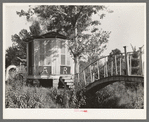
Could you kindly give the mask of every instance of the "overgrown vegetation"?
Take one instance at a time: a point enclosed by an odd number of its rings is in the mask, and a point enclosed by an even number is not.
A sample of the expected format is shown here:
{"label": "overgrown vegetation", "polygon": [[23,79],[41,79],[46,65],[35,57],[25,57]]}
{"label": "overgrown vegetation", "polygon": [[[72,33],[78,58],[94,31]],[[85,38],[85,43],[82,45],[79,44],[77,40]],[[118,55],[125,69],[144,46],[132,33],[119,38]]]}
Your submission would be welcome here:
{"label": "overgrown vegetation", "polygon": [[[92,95],[86,95],[85,96],[83,92],[77,92],[80,90],[85,86],[85,84],[83,80],[84,78],[80,76],[80,82],[74,82],[76,87],[75,88],[75,89],[68,90],[64,89],[51,88],[37,87],[37,85],[31,86],[27,86],[25,76],[24,74],[24,79],[23,81],[15,79],[9,79],[6,84],[5,95],[5,107],[8,108],[124,108],[139,109],[143,109],[144,107],[144,86],[143,82],[141,83],[131,82],[117,82],[107,86],[104,88],[96,92],[96,94]],[[86,66],[85,62],[81,62],[80,65],[81,70]],[[90,77],[90,74],[88,70],[87,73],[87,77]],[[137,54],[135,51],[133,54],[135,57]],[[132,62],[133,64],[137,62]],[[86,78],[89,79],[91,78]],[[91,81],[86,81],[89,82]]]}
{"label": "overgrown vegetation", "polygon": [[[121,108],[138,109],[143,109],[144,107],[144,88],[142,84],[141,83],[137,85],[136,89],[130,88],[131,87],[127,88],[126,87],[124,82],[117,82],[110,85],[109,85],[96,93],[96,95],[89,95],[86,100],[86,105],[80,107],[87,108]],[[136,84],[134,83],[133,83],[134,85]]]}
{"label": "overgrown vegetation", "polygon": [[104,88],[99,91],[94,95],[92,95],[84,96],[83,92],[77,93],[74,89],[68,90],[54,88],[34,87],[24,85],[18,80],[16,81],[11,81],[11,83],[7,84],[6,83],[5,96],[5,107],[8,108],[131,108],[140,109],[144,108],[144,88],[142,84],[138,84],[135,88],[126,87],[124,82],[120,82],[114,83]]}
{"label": "overgrown vegetation", "polygon": [[5,85],[5,107],[8,108],[79,108],[82,103],[79,102],[76,97],[75,90],[73,89],[69,90],[53,88],[35,87],[27,86],[22,84],[19,80],[15,81],[11,81]]}

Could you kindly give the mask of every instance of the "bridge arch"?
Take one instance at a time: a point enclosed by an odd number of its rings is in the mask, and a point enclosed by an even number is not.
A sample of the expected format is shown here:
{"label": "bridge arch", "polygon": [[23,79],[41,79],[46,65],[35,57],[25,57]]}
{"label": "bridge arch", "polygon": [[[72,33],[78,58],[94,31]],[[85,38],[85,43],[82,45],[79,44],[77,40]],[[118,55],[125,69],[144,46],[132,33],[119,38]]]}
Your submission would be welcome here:
{"label": "bridge arch", "polygon": [[134,83],[139,82],[139,83],[143,82],[144,78],[145,77],[139,76],[110,76],[112,77],[107,77],[105,78],[96,80],[92,83],[91,83],[84,88],[84,92],[87,93],[88,93],[92,94],[101,89],[115,82],[122,82],[120,81],[129,82],[136,82]]}
{"label": "bridge arch", "polygon": [[[78,78],[78,82],[83,81],[84,81],[85,87],[82,89],[87,93],[94,93],[99,90],[110,84],[115,83],[113,82],[118,82],[122,81],[127,82],[144,82],[144,60],[142,60],[142,56],[143,54],[142,52],[143,48],[141,48],[137,51],[137,55],[134,55],[134,52],[126,52],[126,46],[124,46],[124,53],[122,53],[111,55],[103,56],[96,60],[91,63],[80,72],[81,73],[76,74]],[[134,62],[135,60],[135,64]]]}

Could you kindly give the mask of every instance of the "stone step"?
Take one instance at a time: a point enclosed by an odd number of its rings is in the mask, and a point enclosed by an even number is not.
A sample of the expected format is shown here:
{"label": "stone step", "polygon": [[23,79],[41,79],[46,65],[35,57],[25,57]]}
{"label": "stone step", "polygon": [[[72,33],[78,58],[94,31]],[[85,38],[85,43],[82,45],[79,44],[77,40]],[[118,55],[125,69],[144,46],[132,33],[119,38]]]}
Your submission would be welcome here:
{"label": "stone step", "polygon": [[[66,80],[65,81],[67,85],[72,86],[74,85],[73,80],[68,79]],[[53,87],[58,87],[58,85],[59,79],[53,79]]]}
{"label": "stone step", "polygon": [[73,79],[73,75],[55,75],[57,76],[50,76],[54,79],[59,79],[60,76],[62,76],[63,79]]}
{"label": "stone step", "polygon": [[70,82],[67,82],[67,85],[72,86],[70,85],[74,85],[74,83],[72,82],[68,83]]}
{"label": "stone step", "polygon": [[75,82],[71,79],[65,79],[65,82]]}

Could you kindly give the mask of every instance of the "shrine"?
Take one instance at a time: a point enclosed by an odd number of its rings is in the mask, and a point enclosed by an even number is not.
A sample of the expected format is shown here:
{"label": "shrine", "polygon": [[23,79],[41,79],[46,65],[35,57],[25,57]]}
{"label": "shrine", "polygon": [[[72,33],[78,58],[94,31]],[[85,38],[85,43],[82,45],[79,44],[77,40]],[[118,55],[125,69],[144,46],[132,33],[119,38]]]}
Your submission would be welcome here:
{"label": "shrine", "polygon": [[71,56],[67,46],[66,43],[67,43],[67,39],[66,36],[60,34],[55,32],[51,32],[38,36],[32,38],[35,38],[31,41],[27,43],[27,67],[28,77],[27,75],[28,80],[32,80],[36,79],[40,81],[40,85],[48,87],[57,87],[59,77],[62,76],[65,81],[67,84],[68,85],[72,85],[73,83],[74,66],[74,62]]}

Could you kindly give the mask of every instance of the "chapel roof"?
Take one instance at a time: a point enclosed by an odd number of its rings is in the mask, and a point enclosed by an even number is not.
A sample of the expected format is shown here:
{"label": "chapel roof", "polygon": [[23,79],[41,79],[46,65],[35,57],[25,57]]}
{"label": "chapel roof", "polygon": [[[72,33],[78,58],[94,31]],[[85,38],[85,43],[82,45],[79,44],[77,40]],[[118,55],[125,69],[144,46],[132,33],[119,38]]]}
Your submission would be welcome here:
{"label": "chapel roof", "polygon": [[67,39],[67,37],[63,35],[58,33],[59,32],[50,32],[37,36],[33,36],[34,39],[43,38],[56,38]]}

